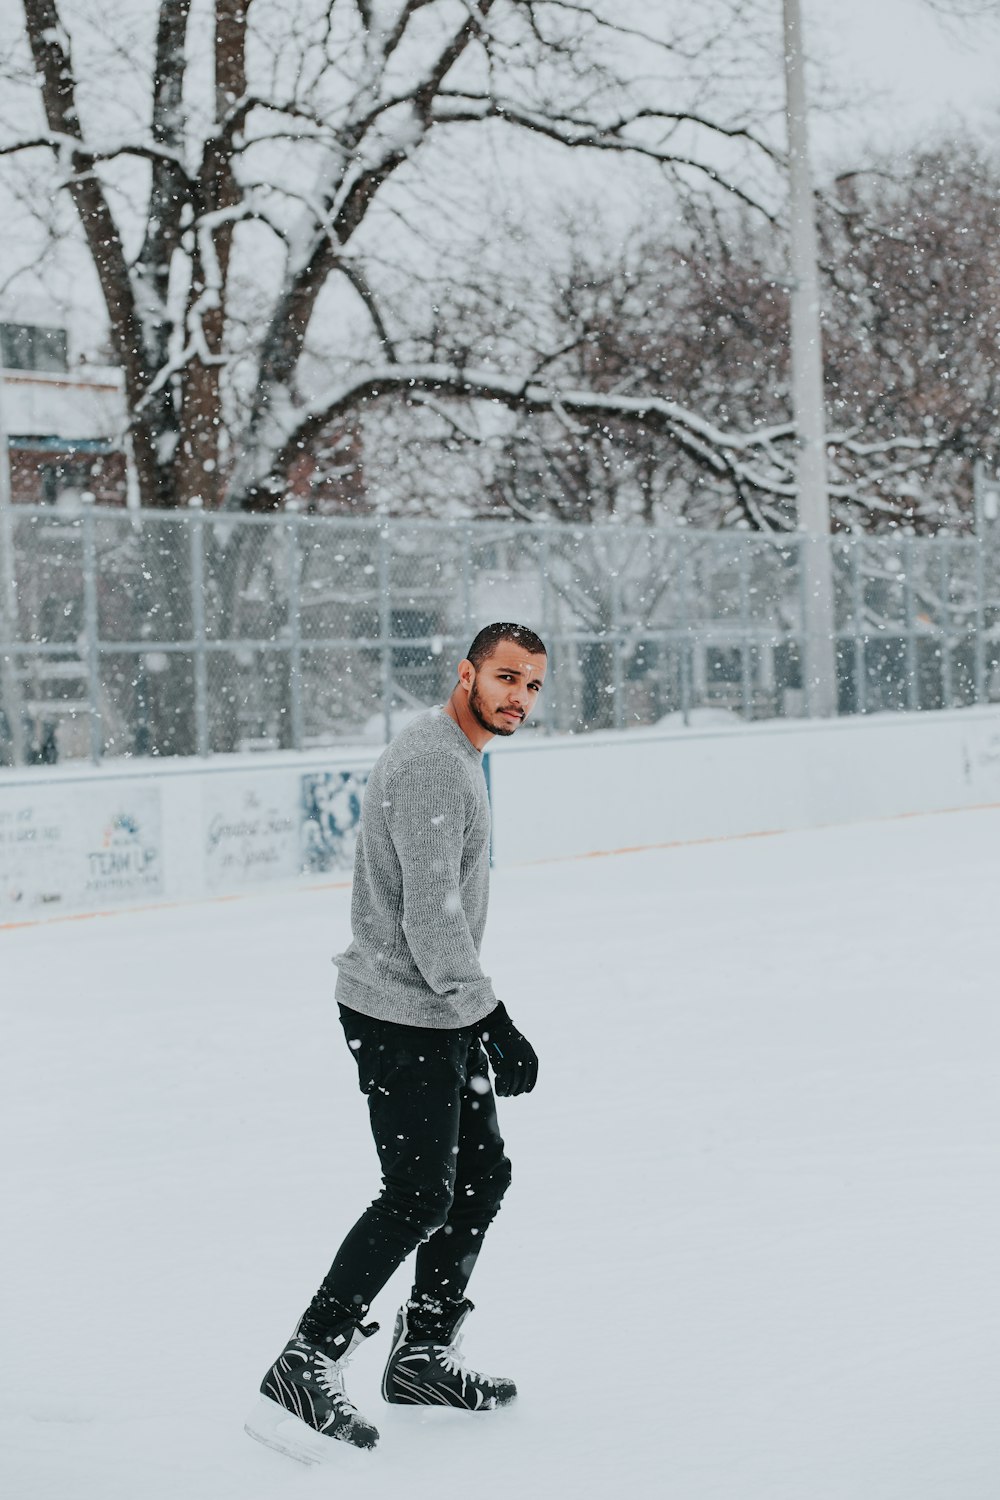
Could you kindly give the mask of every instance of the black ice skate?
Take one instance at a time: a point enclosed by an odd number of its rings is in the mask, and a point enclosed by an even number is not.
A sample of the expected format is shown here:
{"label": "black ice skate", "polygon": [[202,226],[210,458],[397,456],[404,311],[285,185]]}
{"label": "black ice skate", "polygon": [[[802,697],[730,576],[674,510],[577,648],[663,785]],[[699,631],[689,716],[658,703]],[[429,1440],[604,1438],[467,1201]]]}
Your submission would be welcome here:
{"label": "black ice skate", "polygon": [[306,1464],[323,1462],[335,1454],[334,1439],[365,1450],[375,1447],[379,1436],[376,1428],[359,1414],[344,1392],[343,1375],[345,1365],[362,1342],[379,1328],[376,1322],[365,1326],[351,1322],[338,1326],[320,1346],[295,1333],[261,1384],[261,1401],[244,1426],[247,1433],[255,1439]]}
{"label": "black ice skate", "polygon": [[382,1393],[387,1402],[400,1405],[448,1406],[471,1410],[488,1410],[511,1403],[516,1395],[516,1385],[508,1379],[488,1377],[466,1368],[460,1350],[459,1330],[473,1304],[465,1299],[445,1310],[407,1303],[397,1314],[393,1345],[383,1378]]}

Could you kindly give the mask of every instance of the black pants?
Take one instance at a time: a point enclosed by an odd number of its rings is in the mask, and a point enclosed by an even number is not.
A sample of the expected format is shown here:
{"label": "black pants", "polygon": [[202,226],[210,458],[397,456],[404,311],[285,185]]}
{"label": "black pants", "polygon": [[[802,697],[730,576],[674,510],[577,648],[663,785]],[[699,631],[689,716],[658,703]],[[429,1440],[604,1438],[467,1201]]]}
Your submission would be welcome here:
{"label": "black pants", "polygon": [[340,1006],[342,1025],[359,1070],[359,1084],[368,1099],[371,1126],[382,1168],[383,1189],[346,1236],[307,1316],[328,1325],[344,1307],[361,1316],[403,1260],[417,1249],[413,1296],[448,1302],[463,1297],[487,1229],[510,1182],[510,1168],[500,1135],[486,1057],[473,1030],[435,1030],[379,1021]]}

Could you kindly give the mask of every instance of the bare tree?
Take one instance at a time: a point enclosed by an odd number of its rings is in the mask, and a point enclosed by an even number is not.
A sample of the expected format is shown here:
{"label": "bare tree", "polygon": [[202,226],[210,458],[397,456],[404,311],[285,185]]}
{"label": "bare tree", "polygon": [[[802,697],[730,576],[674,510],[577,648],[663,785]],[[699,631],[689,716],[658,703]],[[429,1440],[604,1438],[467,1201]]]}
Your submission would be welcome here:
{"label": "bare tree", "polygon": [[886,163],[870,172],[852,174],[837,184],[840,212],[825,223],[829,285],[827,380],[837,428],[846,437],[837,450],[841,482],[861,500],[867,495],[867,526],[902,525],[919,532],[966,528],[972,520],[972,470],[976,458],[1000,459],[1000,366],[996,354],[996,308],[1000,290],[1000,166],[966,141],[954,141],[916,155],[901,169]]}
{"label": "bare tree", "polygon": [[[687,218],[649,225],[626,245],[570,233],[575,251],[536,283],[522,313],[554,352],[546,371],[558,390],[607,393],[603,411],[564,399],[541,415],[512,414],[507,424],[460,425],[436,408],[426,414],[421,453],[425,467],[433,430],[457,469],[478,448],[481,503],[518,516],[547,515],[575,522],[613,518],[679,519],[706,529],[736,525],[790,532],[796,524],[788,361],[788,296],[780,229],[746,214],[688,207]],[[953,141],[900,162],[871,163],[842,176],[826,194],[822,219],[828,453],[834,526],[841,531],[964,529],[971,522],[973,462],[1000,463],[1000,366],[996,354],[996,308],[1000,294],[1000,167],[967,142]],[[655,405],[646,421],[627,411],[637,389],[663,401],[679,390],[710,432],[744,434],[740,451],[717,441],[664,443]],[[499,342],[501,319],[484,286],[463,304],[460,315],[487,345]],[[440,492],[452,490],[443,460],[433,479]],[[532,335],[522,328],[517,340],[529,348]]]}
{"label": "bare tree", "polygon": [[9,167],[49,157],[53,187],[68,195],[107,316],[113,353],[124,373],[131,450],[140,498],[148,506],[174,506],[197,494],[208,504],[267,509],[284,493],[291,466],[377,402],[497,403],[513,411],[645,424],[719,472],[742,470],[756,484],[757,434],[722,430],[673,396],[558,384],[550,351],[510,360],[507,368],[472,363],[459,344],[432,360],[409,358],[407,321],[394,318],[383,272],[386,241],[414,246],[424,225],[448,221],[447,144],[520,135],[552,150],[649,161],[678,182],[723,192],[768,213],[767,176],[779,158],[743,103],[727,110],[711,79],[737,67],[730,26],[755,8],[745,0],[716,0],[704,9],[670,2],[649,22],[647,8],[621,0],[107,0],[23,0],[21,51],[8,71],[0,150]]}

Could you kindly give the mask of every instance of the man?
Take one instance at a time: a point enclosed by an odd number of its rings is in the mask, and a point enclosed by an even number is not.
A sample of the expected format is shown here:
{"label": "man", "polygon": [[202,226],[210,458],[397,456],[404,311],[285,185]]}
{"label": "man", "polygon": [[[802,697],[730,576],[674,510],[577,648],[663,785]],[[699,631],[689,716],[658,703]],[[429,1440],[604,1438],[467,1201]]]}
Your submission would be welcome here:
{"label": "man", "polygon": [[337,1439],[365,1449],[375,1446],[379,1433],[347,1399],[342,1378],[346,1361],[378,1325],[362,1321],[375,1297],[404,1259],[416,1249],[414,1290],[398,1316],[381,1392],[389,1403],[487,1409],[506,1404],[517,1394],[512,1381],[482,1375],[464,1366],[456,1340],[471,1304],[464,1294],[484,1238],[510,1180],[486,1060],[492,1065],[498,1096],[531,1092],[537,1077],[538,1057],[497,1000],[478,960],[488,900],[490,816],[481,753],[494,735],[511,736],[532,712],[544,683],[547,651],[538,637],[524,626],[499,622],[480,631],[458,669],[458,681],[446,705],[421,715],[395,738],[378,760],[367,782],[354,867],[351,944],[336,960],[341,1021],[357,1065],[382,1169],[382,1190],[344,1239],[329,1272],[261,1387],[262,1401],[246,1427],[251,1436],[309,1463],[331,1456]]}

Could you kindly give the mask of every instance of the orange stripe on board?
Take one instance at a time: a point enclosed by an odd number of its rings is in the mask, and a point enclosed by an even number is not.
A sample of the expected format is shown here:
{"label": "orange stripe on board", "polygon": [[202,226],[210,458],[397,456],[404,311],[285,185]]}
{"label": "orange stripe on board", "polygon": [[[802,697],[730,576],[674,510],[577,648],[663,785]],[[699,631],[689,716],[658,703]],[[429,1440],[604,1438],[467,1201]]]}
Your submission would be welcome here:
{"label": "orange stripe on board", "polygon": [[689,839],[684,839],[611,849],[591,851],[580,854],[548,857],[520,863],[512,868],[535,867],[541,865],[618,856],[622,855],[733,842],[782,836],[792,833],[802,833],[863,826],[870,824],[981,811],[1000,811],[1000,803],[989,803],[917,812],[907,812],[835,823],[752,831],[733,835],[720,835]]}
{"label": "orange stripe on board", "polygon": [[533,867],[546,864],[605,858],[638,853],[773,837],[797,830],[784,829],[754,831],[733,835],[721,835],[677,840],[602,850],[589,851],[581,854],[548,857],[524,862],[514,868]]}

